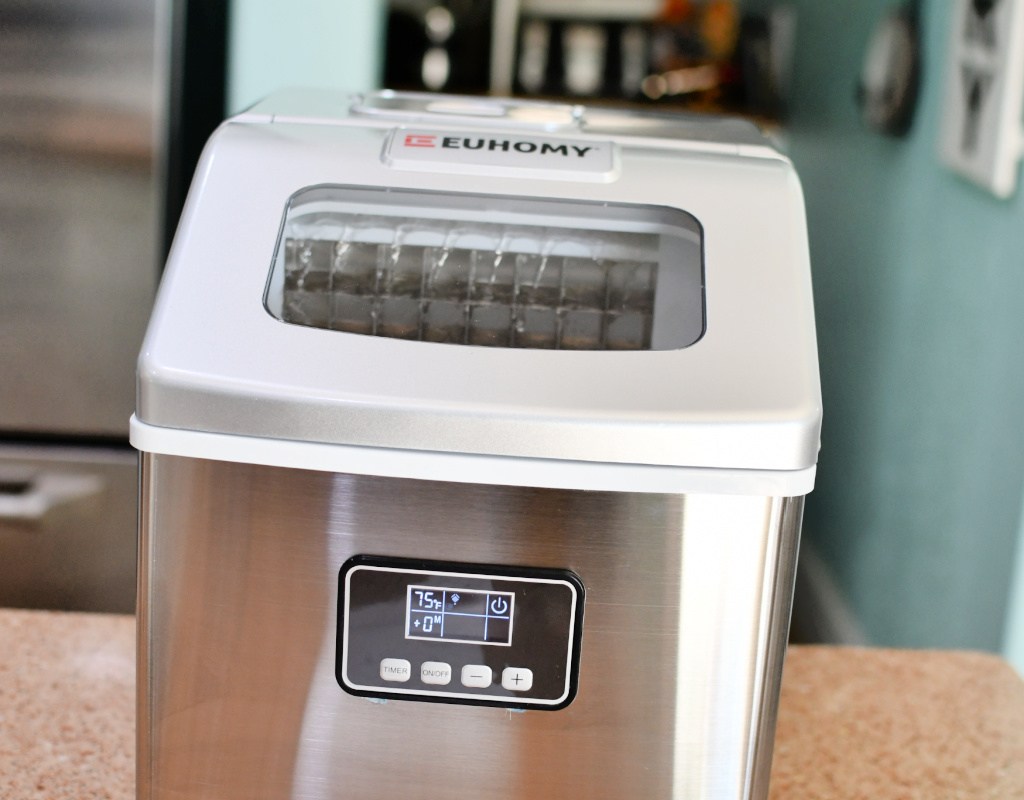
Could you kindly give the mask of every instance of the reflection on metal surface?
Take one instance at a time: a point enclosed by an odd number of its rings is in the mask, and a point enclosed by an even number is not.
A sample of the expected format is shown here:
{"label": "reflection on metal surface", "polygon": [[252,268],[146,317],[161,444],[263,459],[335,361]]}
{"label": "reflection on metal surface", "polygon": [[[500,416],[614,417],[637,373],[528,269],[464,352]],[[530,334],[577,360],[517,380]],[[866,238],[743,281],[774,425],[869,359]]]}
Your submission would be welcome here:
{"label": "reflection on metal surface", "polygon": [[103,482],[97,475],[56,472],[31,473],[31,477],[10,483],[2,477],[5,465],[0,464],[0,521],[41,522],[50,511],[65,504],[95,496],[103,490]]}
{"label": "reflection on metal surface", "polygon": [[[778,553],[796,545],[793,501],[756,497],[642,495],[480,486],[353,476],[144,455],[140,638],[140,800],[227,800],[419,797],[472,798],[740,798],[755,774],[753,730],[774,713],[774,698],[764,698],[765,672],[777,659],[782,635],[789,600],[770,573]],[[578,697],[564,711],[512,713],[502,709],[398,701],[374,702],[343,693],[334,678],[337,576],[343,560],[356,554],[566,568],[578,573],[587,590]]]}
{"label": "reflection on metal surface", "polygon": [[132,613],[135,604],[137,456],[128,451],[82,448],[0,446],[0,606]]}
{"label": "reflection on metal surface", "polygon": [[750,776],[752,797],[767,796],[773,751],[779,698],[791,616],[804,504],[804,497],[789,499],[777,507],[779,534],[776,551],[768,550],[766,566],[767,574],[775,574],[774,583],[766,582],[764,599],[762,633],[764,661],[759,671],[763,677],[752,752],[752,768]]}

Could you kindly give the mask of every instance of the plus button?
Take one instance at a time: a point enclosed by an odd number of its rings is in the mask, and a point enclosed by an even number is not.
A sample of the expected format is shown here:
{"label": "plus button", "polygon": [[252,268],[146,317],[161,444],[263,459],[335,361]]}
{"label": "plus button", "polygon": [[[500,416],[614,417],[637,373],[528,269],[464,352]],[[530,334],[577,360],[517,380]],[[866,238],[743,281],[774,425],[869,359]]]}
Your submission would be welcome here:
{"label": "plus button", "polygon": [[532,688],[533,680],[533,674],[531,670],[524,668],[512,667],[508,667],[503,670],[501,679],[502,687],[509,691],[518,692],[527,692]]}

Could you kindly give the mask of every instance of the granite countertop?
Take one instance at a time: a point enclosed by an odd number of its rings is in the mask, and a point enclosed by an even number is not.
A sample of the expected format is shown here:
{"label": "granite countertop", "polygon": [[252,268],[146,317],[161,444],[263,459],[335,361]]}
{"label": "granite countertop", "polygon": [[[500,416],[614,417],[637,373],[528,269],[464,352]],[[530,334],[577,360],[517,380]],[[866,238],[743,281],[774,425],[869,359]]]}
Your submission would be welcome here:
{"label": "granite countertop", "polygon": [[[771,800],[1006,800],[1024,797],[1024,682],[998,657],[977,653],[792,646],[787,657],[772,778]],[[134,796],[134,618],[125,616],[0,610],[0,798],[19,800],[131,800]]]}
{"label": "granite countertop", "polygon": [[0,798],[15,800],[134,800],[135,624],[132,616],[0,610]]}

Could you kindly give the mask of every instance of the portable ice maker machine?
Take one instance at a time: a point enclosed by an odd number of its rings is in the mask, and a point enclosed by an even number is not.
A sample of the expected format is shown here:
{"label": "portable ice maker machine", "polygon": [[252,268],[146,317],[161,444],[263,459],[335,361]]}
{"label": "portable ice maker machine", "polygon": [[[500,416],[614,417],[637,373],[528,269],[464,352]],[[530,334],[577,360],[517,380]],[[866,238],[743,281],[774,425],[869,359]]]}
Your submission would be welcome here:
{"label": "portable ice maker machine", "polygon": [[549,800],[749,800],[766,796],[803,500],[812,487],[819,440],[820,402],[805,220],[799,183],[790,163],[745,122],[490,99],[381,93],[356,98],[293,91],[273,98],[222,124],[205,150],[177,233],[142,354],[132,441],[141,452],[138,797],[147,800]]}

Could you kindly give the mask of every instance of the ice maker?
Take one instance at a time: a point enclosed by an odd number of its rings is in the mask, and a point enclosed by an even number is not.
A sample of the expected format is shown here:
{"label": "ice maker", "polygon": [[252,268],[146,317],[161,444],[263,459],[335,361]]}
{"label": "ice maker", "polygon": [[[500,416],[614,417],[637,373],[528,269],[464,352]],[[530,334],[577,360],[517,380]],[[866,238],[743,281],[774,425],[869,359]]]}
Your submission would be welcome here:
{"label": "ice maker", "polygon": [[801,188],[791,164],[746,123],[503,100],[380,93],[354,98],[291,91],[223,123],[206,148],[176,237],[140,361],[132,441],[141,452],[138,797],[153,800],[446,798],[452,800],[608,799],[747,800],[766,797],[803,499],[814,485],[821,407]]}

